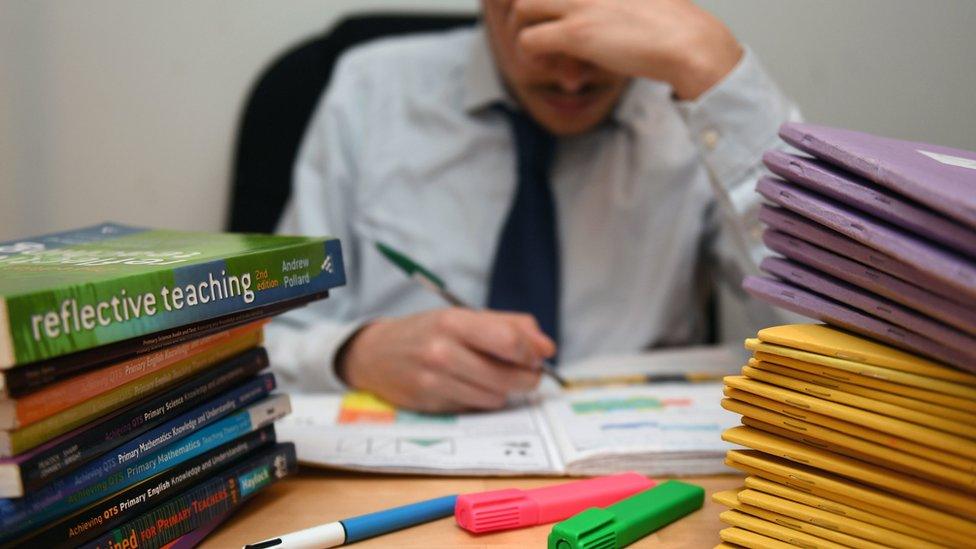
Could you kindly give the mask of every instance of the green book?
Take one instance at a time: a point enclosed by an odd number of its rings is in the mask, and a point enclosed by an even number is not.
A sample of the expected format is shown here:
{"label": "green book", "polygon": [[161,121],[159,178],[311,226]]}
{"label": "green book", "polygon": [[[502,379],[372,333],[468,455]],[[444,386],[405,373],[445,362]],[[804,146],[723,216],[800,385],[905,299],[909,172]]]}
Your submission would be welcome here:
{"label": "green book", "polygon": [[304,237],[155,230],[107,223],[77,230],[0,243],[0,369],[43,360],[220,317],[329,291],[346,283],[339,240],[327,237]]}

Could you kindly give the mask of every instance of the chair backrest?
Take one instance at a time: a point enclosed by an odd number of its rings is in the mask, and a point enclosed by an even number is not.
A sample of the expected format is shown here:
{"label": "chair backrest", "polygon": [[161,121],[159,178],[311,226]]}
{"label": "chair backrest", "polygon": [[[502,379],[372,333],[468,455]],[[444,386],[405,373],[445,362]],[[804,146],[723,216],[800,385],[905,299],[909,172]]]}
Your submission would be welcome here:
{"label": "chair backrest", "polygon": [[349,17],[321,36],[299,43],[275,59],[261,74],[252,88],[240,120],[233,166],[231,204],[227,227],[234,232],[273,232],[290,194],[292,170],[305,129],[321,95],[327,86],[337,59],[351,46],[377,38],[402,34],[440,30],[474,24],[475,16],[417,14],[372,14]]}

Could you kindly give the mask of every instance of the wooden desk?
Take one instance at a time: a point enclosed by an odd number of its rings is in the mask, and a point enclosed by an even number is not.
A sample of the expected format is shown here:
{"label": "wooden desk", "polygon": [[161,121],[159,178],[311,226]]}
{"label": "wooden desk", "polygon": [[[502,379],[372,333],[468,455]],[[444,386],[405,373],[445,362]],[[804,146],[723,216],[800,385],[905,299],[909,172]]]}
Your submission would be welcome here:
{"label": "wooden desk", "polygon": [[[237,547],[300,529],[339,519],[452,493],[480,491],[516,486],[527,488],[562,482],[566,479],[518,478],[453,478],[388,476],[342,473],[305,469],[295,477],[286,479],[261,493],[206,540],[203,547],[216,548]],[[511,548],[544,547],[552,525],[474,536],[457,527],[451,517],[360,543],[355,547],[507,547]],[[735,488],[741,485],[741,477],[730,475],[683,479],[705,487],[706,499],[704,508],[633,545],[642,548],[697,548],[713,547],[719,543],[718,532],[722,527],[717,515],[725,508],[712,502],[709,496],[717,491]]]}

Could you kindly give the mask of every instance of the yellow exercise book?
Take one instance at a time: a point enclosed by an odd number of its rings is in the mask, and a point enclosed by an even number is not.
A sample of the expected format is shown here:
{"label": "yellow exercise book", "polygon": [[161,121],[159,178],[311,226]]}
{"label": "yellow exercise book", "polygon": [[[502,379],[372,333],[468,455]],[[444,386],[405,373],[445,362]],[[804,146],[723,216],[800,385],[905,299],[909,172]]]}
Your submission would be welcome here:
{"label": "yellow exercise book", "polygon": [[726,542],[750,549],[796,549],[796,546],[791,544],[782,542],[773,538],[765,536],[743,529],[735,527],[722,529],[719,533],[721,539]]}
{"label": "yellow exercise book", "polygon": [[727,429],[722,436],[723,440],[811,466],[871,485],[895,492],[912,499],[925,502],[929,505],[941,508],[970,519],[976,519],[976,496],[938,484],[813,447],[745,426]]}
{"label": "yellow exercise book", "polygon": [[[721,512],[719,519],[730,526],[736,527],[785,542],[795,546],[816,549],[844,549],[846,546],[797,530],[735,510]],[[866,549],[885,549],[875,543],[868,546],[862,546]]]}
{"label": "yellow exercise book", "polygon": [[[748,489],[738,493],[737,498],[744,505],[757,508],[796,520],[808,525],[814,525],[819,528],[816,535],[848,545],[866,547],[866,544],[850,540],[868,540],[873,547],[888,546],[904,549],[938,549],[945,546],[927,541],[929,536],[913,537],[851,518],[840,516],[786,499],[754,490]],[[846,538],[830,537],[832,533],[844,534]]]}
{"label": "yellow exercise book", "polygon": [[976,522],[891,493],[864,485],[828,472],[793,462],[754,450],[730,450],[727,455],[726,463],[751,475],[760,477],[825,499],[889,518],[926,531],[938,530],[948,538],[971,541],[976,536]]}
{"label": "yellow exercise book", "polygon": [[976,400],[888,381],[872,377],[863,376],[838,369],[762,352],[755,352],[754,359],[768,363],[772,363],[796,370],[807,372],[833,380],[917,399],[942,405],[971,413],[976,413]]}
{"label": "yellow exercise book", "polygon": [[[731,490],[713,494],[712,499],[718,503],[726,506],[733,510],[753,516],[773,524],[777,524],[819,538],[838,543],[846,547],[853,547],[859,549],[882,549],[886,546],[852,536],[844,533],[833,531],[823,527],[797,520],[788,516],[744,503],[737,497],[743,490]],[[746,524],[735,524],[725,520],[728,524],[750,529]],[[927,549],[939,549],[937,545],[929,545]],[[900,549],[902,546],[891,544]]]}
{"label": "yellow exercise book", "polygon": [[742,373],[746,377],[826,400],[892,417],[901,419],[968,438],[976,439],[976,423],[965,423],[945,418],[940,416],[846,392],[841,390],[816,384],[749,366],[743,366]]}
{"label": "yellow exercise book", "polygon": [[[969,544],[972,538],[966,534],[924,521],[914,516],[900,514],[839,494],[831,493],[816,487],[806,487],[794,479],[778,476],[767,471],[749,466],[739,462],[743,458],[734,456],[726,460],[726,464],[748,474],[753,478],[764,480],[771,484],[791,489],[797,492],[802,492],[830,503],[833,507],[845,505],[850,508],[856,508],[861,511],[884,517],[899,524],[904,528],[913,528],[922,534],[914,536],[952,547]],[[954,519],[959,518],[949,515]],[[743,503],[739,505],[745,507]]]}
{"label": "yellow exercise book", "polygon": [[[779,417],[784,416],[790,418],[790,422],[777,423],[780,427],[793,429],[796,421],[807,423],[841,432],[882,445],[897,451],[907,453],[950,466],[961,471],[976,472],[976,461],[950,452],[941,450],[934,447],[916,443],[915,441],[893,436],[889,433],[867,428],[859,424],[840,420],[768,399],[740,390],[726,387],[723,394],[732,402],[739,402],[774,413]],[[723,407],[729,408],[723,402]]]}
{"label": "yellow exercise book", "polygon": [[976,386],[976,375],[963,372],[871,340],[864,338],[821,324],[793,324],[766,328],[758,332],[758,339],[764,342],[843,360],[875,366]]}
{"label": "yellow exercise book", "polygon": [[886,516],[871,513],[863,509],[837,502],[800,490],[756,476],[750,476],[745,479],[746,488],[787,499],[840,517],[846,517],[903,534],[912,538],[929,539],[948,546],[960,543],[964,538],[955,539],[950,536],[943,536],[943,529],[924,529],[913,526]]}
{"label": "yellow exercise book", "polygon": [[[887,391],[854,384],[791,367],[750,358],[748,366],[821,386],[860,396],[865,398],[884,402],[901,407],[934,415],[970,425],[976,425],[976,414],[959,409],[943,405],[943,401],[949,396],[944,394],[930,393],[936,397],[929,401],[919,399]],[[971,401],[972,406],[976,406],[976,401]]]}
{"label": "yellow exercise book", "polygon": [[939,482],[948,482],[959,488],[969,491],[976,491],[976,474],[944,465],[933,461],[893,449],[887,446],[862,439],[842,431],[830,429],[811,423],[780,414],[733,399],[723,399],[722,406],[732,412],[741,414],[743,424],[802,442],[808,443],[820,448],[839,452],[849,456]]}
{"label": "yellow exercise book", "polygon": [[825,366],[845,371],[856,375],[874,378],[956,396],[970,400],[976,399],[976,387],[967,382],[971,375],[953,370],[951,372],[967,377],[966,382],[939,378],[841,359],[783,346],[767,343],[757,339],[746,339],[745,348],[754,352],[755,358],[766,361],[780,363],[786,358]]}
{"label": "yellow exercise book", "polygon": [[972,459],[976,459],[976,441],[906,421],[810,396],[780,387],[741,376],[728,376],[724,378],[726,386],[753,394],[814,413],[851,422],[905,439],[911,440]]}

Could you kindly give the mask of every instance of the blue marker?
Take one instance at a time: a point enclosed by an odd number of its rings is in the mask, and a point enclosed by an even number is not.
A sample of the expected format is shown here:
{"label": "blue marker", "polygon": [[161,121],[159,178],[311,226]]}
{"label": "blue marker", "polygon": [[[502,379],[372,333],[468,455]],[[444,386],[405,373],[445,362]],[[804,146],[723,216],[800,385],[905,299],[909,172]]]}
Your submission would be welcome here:
{"label": "blue marker", "polygon": [[457,495],[451,495],[424,501],[309,528],[275,538],[244,546],[244,549],[315,549],[341,546],[445,517],[454,516]]}

